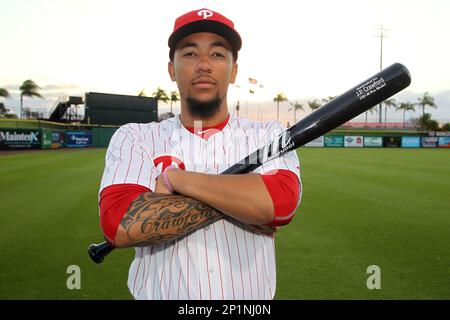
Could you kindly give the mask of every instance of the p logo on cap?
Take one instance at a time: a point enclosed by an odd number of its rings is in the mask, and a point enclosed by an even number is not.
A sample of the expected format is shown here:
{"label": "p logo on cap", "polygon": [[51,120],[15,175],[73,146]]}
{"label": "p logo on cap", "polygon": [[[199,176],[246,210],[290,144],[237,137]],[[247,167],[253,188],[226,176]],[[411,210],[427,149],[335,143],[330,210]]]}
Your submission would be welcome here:
{"label": "p logo on cap", "polygon": [[168,40],[168,45],[170,49],[169,54],[170,59],[173,60],[174,53],[176,45],[183,38],[193,33],[200,32],[209,32],[217,34],[225,38],[232,45],[234,59],[237,60],[237,52],[240,50],[242,43],[240,36],[234,27],[234,23],[224,16],[217,12],[204,8],[192,11],[177,18],[175,22],[173,31]]}
{"label": "p logo on cap", "polygon": [[213,15],[213,12],[209,10],[205,9],[198,11],[198,16],[203,16],[203,19],[207,19]]}

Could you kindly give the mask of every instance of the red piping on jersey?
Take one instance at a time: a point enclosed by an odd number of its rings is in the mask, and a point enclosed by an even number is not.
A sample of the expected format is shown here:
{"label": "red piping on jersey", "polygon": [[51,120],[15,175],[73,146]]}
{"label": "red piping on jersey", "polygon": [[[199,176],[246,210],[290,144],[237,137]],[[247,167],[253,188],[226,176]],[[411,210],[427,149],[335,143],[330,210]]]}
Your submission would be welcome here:
{"label": "red piping on jersey", "polygon": [[206,127],[185,127],[188,131],[206,140],[207,140],[213,135],[223,130],[223,129],[227,124],[229,120],[230,116],[230,114],[228,114],[227,118],[222,122],[214,126]]}

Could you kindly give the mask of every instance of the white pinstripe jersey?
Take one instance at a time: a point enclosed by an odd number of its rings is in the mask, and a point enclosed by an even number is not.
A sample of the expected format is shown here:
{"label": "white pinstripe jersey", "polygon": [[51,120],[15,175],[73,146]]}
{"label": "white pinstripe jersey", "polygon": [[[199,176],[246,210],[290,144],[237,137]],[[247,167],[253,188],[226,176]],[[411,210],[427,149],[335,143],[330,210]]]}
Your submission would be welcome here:
{"label": "white pinstripe jersey", "polygon": [[[136,254],[129,271],[128,286],[134,299],[272,299],[275,293],[276,279],[274,237],[252,232],[242,222],[220,220],[176,241],[136,249]],[[154,191],[157,176],[162,172],[163,165],[162,160],[166,161],[164,165],[181,161],[186,170],[214,174],[219,173],[278,136],[285,129],[278,121],[253,121],[231,115],[226,126],[206,140],[188,131],[181,123],[178,117],[165,120],[160,123],[138,124],[128,124],[119,128],[111,139],[106,156],[106,164],[99,192],[109,185],[127,183],[140,184]],[[268,162],[253,172],[263,173],[276,169],[289,169],[299,177],[299,161],[296,153],[291,151],[279,158]]]}

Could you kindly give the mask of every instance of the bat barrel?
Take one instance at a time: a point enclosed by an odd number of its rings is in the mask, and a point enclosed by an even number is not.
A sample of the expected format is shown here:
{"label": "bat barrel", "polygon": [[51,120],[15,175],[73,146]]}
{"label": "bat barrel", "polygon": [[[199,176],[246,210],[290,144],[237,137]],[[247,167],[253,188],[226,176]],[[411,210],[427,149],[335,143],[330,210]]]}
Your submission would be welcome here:
{"label": "bat barrel", "polygon": [[294,141],[292,149],[299,147],[354,118],[404,89],[411,83],[411,76],[407,68],[403,65],[399,63],[395,63],[376,74],[349,90],[325,104],[293,126],[290,130],[290,136]]}
{"label": "bat barrel", "polygon": [[109,243],[109,242],[105,241],[99,244],[91,244],[88,249],[88,253],[92,261],[93,261],[98,264],[102,263],[104,260],[105,256],[107,256],[113,249],[114,251],[114,246]]}
{"label": "bat barrel", "polygon": [[226,170],[222,174],[232,174],[249,172],[255,169],[265,162],[279,156],[288,151],[293,150],[313,140],[350,120],[399,92],[411,84],[411,77],[407,68],[403,65],[399,63],[395,63],[376,74],[349,90],[325,104],[309,115],[301,120],[281,134],[277,139],[262,147]]}

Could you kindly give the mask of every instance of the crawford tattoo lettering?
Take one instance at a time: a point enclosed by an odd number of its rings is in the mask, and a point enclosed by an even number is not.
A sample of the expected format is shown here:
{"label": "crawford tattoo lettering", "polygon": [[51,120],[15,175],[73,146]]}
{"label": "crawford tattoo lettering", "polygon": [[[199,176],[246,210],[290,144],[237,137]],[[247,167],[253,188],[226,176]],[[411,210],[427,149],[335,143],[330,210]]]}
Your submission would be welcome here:
{"label": "crawford tattoo lettering", "polygon": [[136,246],[147,246],[162,243],[176,239],[200,228],[222,219],[224,215],[215,209],[195,199],[179,195],[171,195],[148,192],[141,194],[138,198],[133,201],[121,222],[121,226],[125,229],[129,241]]}

